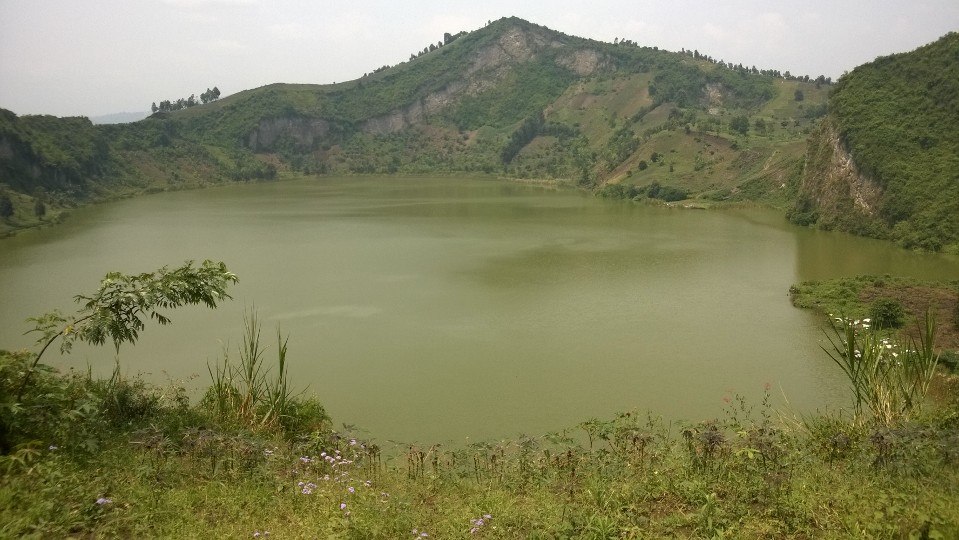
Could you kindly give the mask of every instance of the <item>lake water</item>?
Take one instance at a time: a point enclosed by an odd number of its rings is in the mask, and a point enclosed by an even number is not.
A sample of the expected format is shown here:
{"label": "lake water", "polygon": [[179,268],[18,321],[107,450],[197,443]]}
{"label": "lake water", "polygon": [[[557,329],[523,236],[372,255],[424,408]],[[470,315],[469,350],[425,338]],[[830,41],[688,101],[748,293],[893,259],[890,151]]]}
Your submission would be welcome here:
{"label": "lake water", "polygon": [[[172,326],[148,326],[137,345],[121,347],[120,362],[127,374],[144,373],[151,381],[185,380],[195,389],[209,383],[206,365],[239,342],[244,310],[256,306],[273,359],[277,326],[288,336],[293,383],[317,395],[337,421],[355,424],[380,441],[463,441],[542,433],[632,408],[692,421],[721,416],[725,399],[739,393],[758,403],[768,382],[778,403],[800,413],[849,403],[842,375],[820,349],[822,319],[792,307],[786,291],[793,282],[861,273],[889,273],[941,279],[959,276],[959,259],[906,252],[883,242],[790,226],[775,212],[763,210],[693,211],[603,200],[583,193],[476,178],[332,178],[322,177],[146,196],[78,210],[62,225],[0,241],[0,346],[11,350],[33,345],[24,319],[57,308],[71,311],[73,294],[92,292],[107,271],[142,272],[192,259],[222,260],[241,278],[229,301],[216,310],[193,308],[171,311]],[[108,373],[115,361],[112,347],[75,349],[69,357],[46,359],[57,365]]]}

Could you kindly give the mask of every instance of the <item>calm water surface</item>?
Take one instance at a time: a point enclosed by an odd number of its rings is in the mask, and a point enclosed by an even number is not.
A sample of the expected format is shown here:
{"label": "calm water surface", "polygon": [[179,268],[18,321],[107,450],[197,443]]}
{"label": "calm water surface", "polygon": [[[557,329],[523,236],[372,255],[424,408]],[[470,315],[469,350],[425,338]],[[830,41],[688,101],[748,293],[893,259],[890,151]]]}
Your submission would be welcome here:
{"label": "calm water surface", "polygon": [[[239,342],[244,308],[256,307],[273,353],[276,328],[289,335],[293,381],[318,396],[337,421],[354,423],[379,440],[458,441],[541,433],[635,408],[677,419],[698,420],[722,415],[723,400],[738,392],[758,401],[766,383],[797,412],[847,404],[841,373],[819,349],[821,319],[790,306],[786,290],[793,282],[870,272],[956,279],[958,259],[910,253],[881,242],[793,227],[770,211],[682,211],[599,199],[579,193],[480,179],[406,178],[312,178],[292,181],[153,195],[78,210],[64,225],[0,241],[0,345],[11,350],[32,345],[24,319],[58,307],[70,311],[73,294],[93,291],[106,271],[140,272],[193,259],[221,259],[241,277],[231,301],[214,311],[196,308],[173,311],[171,327],[148,326],[138,346],[121,348],[120,363],[128,373],[145,373],[156,382],[185,379],[196,389],[209,383],[205,365]],[[48,359],[59,365],[108,372],[115,359],[110,348],[77,348],[70,357]]]}

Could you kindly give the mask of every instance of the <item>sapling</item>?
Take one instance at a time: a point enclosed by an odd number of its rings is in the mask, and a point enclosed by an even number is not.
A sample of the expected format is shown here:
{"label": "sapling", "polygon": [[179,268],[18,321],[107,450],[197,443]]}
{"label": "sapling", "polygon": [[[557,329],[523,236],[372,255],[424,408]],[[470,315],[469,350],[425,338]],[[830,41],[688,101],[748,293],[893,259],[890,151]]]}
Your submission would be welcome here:
{"label": "sapling", "polygon": [[158,310],[191,305],[203,304],[212,309],[220,301],[231,298],[226,292],[227,286],[238,281],[237,276],[228,271],[224,263],[206,260],[196,268],[191,260],[176,269],[164,267],[152,272],[133,275],[111,272],[105,276],[96,292],[90,295],[77,295],[74,299],[83,306],[73,315],[65,316],[57,310],[28,320],[36,325],[27,333],[36,332],[41,335],[36,344],[43,344],[24,376],[17,392],[17,402],[21,399],[33,372],[46,350],[60,337],[60,353],[68,353],[76,341],[102,346],[109,337],[117,351],[124,342],[135,343],[145,326],[145,320],[153,320],[164,326],[172,321]]}

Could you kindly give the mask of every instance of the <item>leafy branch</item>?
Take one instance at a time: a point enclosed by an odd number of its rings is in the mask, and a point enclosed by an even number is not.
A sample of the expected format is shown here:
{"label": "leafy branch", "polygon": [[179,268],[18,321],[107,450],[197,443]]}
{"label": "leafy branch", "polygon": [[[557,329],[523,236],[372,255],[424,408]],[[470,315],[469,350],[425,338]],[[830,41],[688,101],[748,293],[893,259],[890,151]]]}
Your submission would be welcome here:
{"label": "leafy branch", "polygon": [[124,342],[135,343],[148,320],[153,320],[164,326],[172,321],[158,310],[175,308],[187,305],[203,304],[212,309],[222,300],[231,298],[226,292],[227,285],[238,282],[237,276],[228,271],[224,263],[206,260],[198,267],[194,267],[192,260],[173,270],[165,267],[153,272],[136,275],[127,275],[116,272],[108,273],[101,282],[97,291],[91,295],[77,295],[74,301],[84,304],[75,315],[65,316],[56,310],[28,320],[36,325],[26,333],[38,332],[40,336],[37,341],[42,347],[23,379],[17,393],[19,399],[40,359],[49,347],[60,337],[60,353],[68,353],[76,341],[102,346],[109,337],[117,351]]}

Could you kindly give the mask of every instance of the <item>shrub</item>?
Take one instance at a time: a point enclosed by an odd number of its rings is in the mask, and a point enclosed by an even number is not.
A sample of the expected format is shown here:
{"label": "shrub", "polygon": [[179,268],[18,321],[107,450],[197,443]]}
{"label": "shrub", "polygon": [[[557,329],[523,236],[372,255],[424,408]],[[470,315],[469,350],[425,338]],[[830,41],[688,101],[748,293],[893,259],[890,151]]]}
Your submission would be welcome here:
{"label": "shrub", "polygon": [[880,328],[899,328],[903,326],[905,318],[905,311],[902,303],[897,300],[883,297],[876,300],[870,305],[870,314],[876,326]]}

